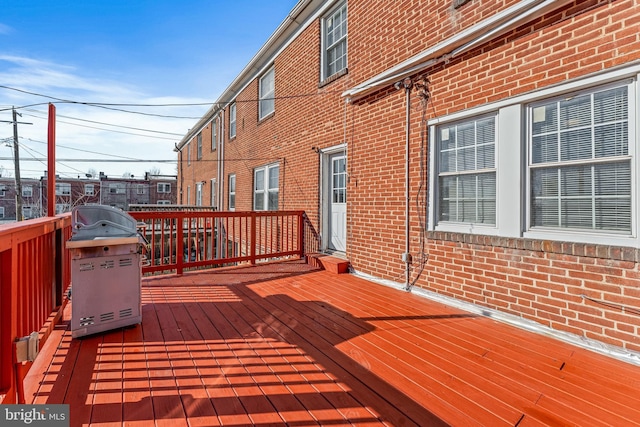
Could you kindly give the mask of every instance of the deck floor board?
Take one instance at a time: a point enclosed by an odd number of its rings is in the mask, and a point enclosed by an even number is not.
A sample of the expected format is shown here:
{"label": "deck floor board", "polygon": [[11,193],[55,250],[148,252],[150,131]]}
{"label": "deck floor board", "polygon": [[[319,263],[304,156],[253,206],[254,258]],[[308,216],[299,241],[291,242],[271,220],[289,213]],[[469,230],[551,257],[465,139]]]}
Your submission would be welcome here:
{"label": "deck floor board", "polygon": [[238,268],[228,268],[143,278],[143,324],[74,340],[68,330],[52,334],[41,354],[49,360],[37,360],[25,386],[29,403],[69,403],[72,426],[255,426],[287,425],[295,427],[314,425],[345,426],[415,425],[514,426],[573,425],[589,426],[640,425],[640,367],[464,311],[406,292],[379,285],[351,275],[335,275],[295,261]]}

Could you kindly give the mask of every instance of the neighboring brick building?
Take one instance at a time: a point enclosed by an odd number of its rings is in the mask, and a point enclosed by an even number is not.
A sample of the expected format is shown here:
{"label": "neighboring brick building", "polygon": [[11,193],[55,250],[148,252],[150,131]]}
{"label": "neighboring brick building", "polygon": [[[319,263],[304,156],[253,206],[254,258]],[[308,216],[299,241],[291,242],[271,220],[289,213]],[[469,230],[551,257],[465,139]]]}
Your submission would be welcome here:
{"label": "neighboring brick building", "polygon": [[[177,200],[176,176],[164,175],[160,176],[148,175],[143,179],[110,178],[101,172],[99,178],[56,178],[55,201],[56,214],[70,212],[75,206],[87,204],[101,204],[115,206],[127,211],[131,204],[147,205],[152,204],[176,204]],[[24,219],[36,218],[47,215],[47,184],[48,180],[46,176],[39,179],[22,179],[23,211]],[[0,178],[0,222],[12,222],[16,220],[16,206],[15,181],[11,178]]]}
{"label": "neighboring brick building", "polygon": [[[21,179],[22,189],[23,211],[23,219],[28,219],[42,216],[41,182],[37,179]],[[0,223],[9,222],[14,222],[16,219],[16,186],[14,178],[0,178]]]}
{"label": "neighboring brick building", "polygon": [[167,175],[157,176],[147,174],[144,179],[110,178],[103,174],[100,174],[100,204],[114,206],[127,211],[130,205],[176,204],[177,200],[177,194],[176,177]]}
{"label": "neighboring brick building", "polygon": [[510,315],[566,333],[573,341],[608,343],[617,351],[640,351],[640,225],[637,219],[640,203],[638,115],[640,62],[640,4],[633,0],[527,0],[447,1],[301,0],[208,112],[179,143],[179,183],[183,203],[211,204],[222,210],[304,209],[322,237],[321,247],[326,251],[344,253],[355,272],[417,289],[433,297],[495,316]]}

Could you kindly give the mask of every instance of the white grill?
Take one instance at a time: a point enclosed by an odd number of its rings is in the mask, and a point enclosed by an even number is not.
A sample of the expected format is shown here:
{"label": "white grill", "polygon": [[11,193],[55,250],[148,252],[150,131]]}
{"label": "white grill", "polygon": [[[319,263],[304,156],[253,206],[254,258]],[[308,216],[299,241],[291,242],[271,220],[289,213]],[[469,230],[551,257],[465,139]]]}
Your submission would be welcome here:
{"label": "white grill", "polygon": [[66,243],[71,252],[72,304],[71,330],[73,339],[80,337],[140,323],[141,319],[141,262],[140,249],[144,242],[137,232],[136,221],[128,214],[118,209],[108,206],[89,205],[76,207],[72,213],[72,238]]}

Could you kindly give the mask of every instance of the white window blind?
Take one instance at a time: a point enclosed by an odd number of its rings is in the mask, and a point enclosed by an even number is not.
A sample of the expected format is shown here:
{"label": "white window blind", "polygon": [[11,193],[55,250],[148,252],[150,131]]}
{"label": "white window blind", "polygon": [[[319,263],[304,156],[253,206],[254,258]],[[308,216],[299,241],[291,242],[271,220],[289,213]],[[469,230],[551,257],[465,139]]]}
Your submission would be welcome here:
{"label": "white window blind", "polygon": [[439,162],[438,191],[439,221],[465,223],[496,224],[496,182],[495,151],[496,139],[495,124],[496,120],[494,116],[470,120],[460,123],[439,127],[437,131]]}
{"label": "white window blind", "polygon": [[531,201],[531,226],[612,231],[631,234],[631,160],[629,152],[628,105],[628,87],[622,86],[554,100],[535,105],[530,108],[530,132],[531,150],[530,171]]}

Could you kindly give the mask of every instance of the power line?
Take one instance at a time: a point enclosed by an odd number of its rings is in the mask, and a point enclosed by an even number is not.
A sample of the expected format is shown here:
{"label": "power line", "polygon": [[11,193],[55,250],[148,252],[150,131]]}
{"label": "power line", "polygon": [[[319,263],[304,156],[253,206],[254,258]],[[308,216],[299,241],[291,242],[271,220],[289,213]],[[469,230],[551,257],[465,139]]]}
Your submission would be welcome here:
{"label": "power line", "polygon": [[[91,163],[95,162],[106,163],[177,163],[177,160],[157,159],[87,159],[69,158],[64,159],[56,159],[56,161],[65,162],[76,162]],[[21,161],[34,161],[43,162],[47,160],[45,156],[41,158],[21,159]],[[13,158],[7,157],[0,157],[0,161],[5,160],[10,160]]]}
{"label": "power line", "polygon": [[[226,105],[229,101],[199,103],[175,103],[157,104],[145,103],[104,103],[81,101],[69,100],[55,97],[48,95],[28,91],[3,85],[0,85],[1,88],[50,99],[57,101],[56,103],[66,103],[84,105],[129,113],[169,118],[188,119],[200,119],[203,117],[189,117],[166,115],[162,115],[114,108],[117,106],[136,107],[178,107]],[[342,90],[323,90],[313,93],[284,95],[265,98],[238,100],[232,101],[236,103],[255,103],[267,100],[278,100],[314,97],[330,94],[342,93]],[[38,104],[32,104],[31,106]]]}
{"label": "power line", "polygon": [[[74,151],[84,152],[90,154],[105,155],[103,156],[118,158],[130,160],[138,160],[135,158],[116,155],[98,152],[71,147],[59,144],[56,144],[56,147],[68,149]],[[36,140],[28,138],[20,137],[22,139],[28,140],[36,143],[43,144],[48,144],[45,142]]]}
{"label": "power line", "polygon": [[[103,122],[96,121],[68,116],[61,115],[57,114],[56,117],[61,117],[73,120],[90,123],[98,124],[115,127],[127,129],[136,130],[147,132],[178,136],[184,136],[180,133],[167,132],[148,129],[119,125]],[[44,112],[23,108],[24,110],[29,111],[36,113],[43,114],[47,114]],[[26,114],[24,115],[45,119],[47,118],[41,116]],[[67,124],[77,125],[77,124],[66,122],[62,122]],[[95,129],[101,129],[100,127]],[[102,130],[108,130],[107,128]],[[137,133],[132,135],[138,135]]]}
{"label": "power line", "polygon": [[[83,125],[75,123],[60,120],[56,119],[56,123],[63,123],[75,126],[94,129],[101,130],[109,132],[121,134],[132,135],[140,137],[158,139],[174,141],[177,139],[175,138],[168,138],[156,136],[139,134],[130,132],[119,131],[110,129],[101,128],[93,126]],[[38,118],[43,118],[41,117],[35,116],[31,114],[25,114],[25,115]]]}
{"label": "power line", "polygon": [[[201,117],[185,116],[163,115],[159,114],[149,113],[127,110],[111,107],[110,107],[108,103],[95,103],[62,99],[48,95],[41,94],[7,86],[0,85],[0,88],[16,91],[22,93],[47,98],[58,102],[53,102],[54,104],[65,103],[83,105],[110,110],[142,115],[166,118],[187,119],[198,119]],[[181,106],[196,106],[201,104],[185,104]],[[169,106],[167,105],[145,105],[148,106]],[[203,105],[210,105],[210,103],[202,104]],[[137,106],[146,106],[141,104],[140,104]],[[33,107],[34,104],[28,105]]]}

